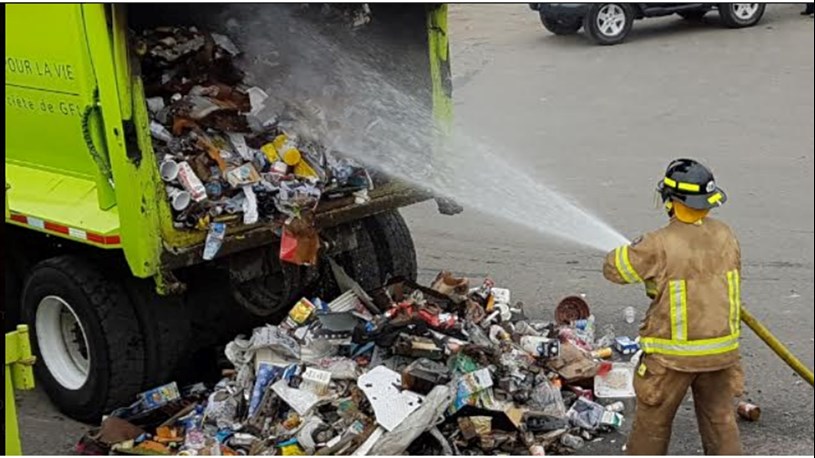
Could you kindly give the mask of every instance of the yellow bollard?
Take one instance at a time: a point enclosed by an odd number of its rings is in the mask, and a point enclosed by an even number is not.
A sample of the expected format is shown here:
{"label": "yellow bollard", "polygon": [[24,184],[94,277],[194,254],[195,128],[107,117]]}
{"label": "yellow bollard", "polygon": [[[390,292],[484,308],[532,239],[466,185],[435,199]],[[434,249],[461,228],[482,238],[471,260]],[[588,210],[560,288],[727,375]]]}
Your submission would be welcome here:
{"label": "yellow bollard", "polygon": [[783,360],[798,374],[808,382],[813,387],[813,372],[810,370],[799,360],[779,341],[771,334],[769,330],[742,306],[741,309],[741,320]]}
{"label": "yellow bollard", "polygon": [[5,347],[5,456],[22,455],[17,418],[14,394],[14,390],[29,390],[34,388],[34,381],[32,367],[36,359],[31,353],[28,328],[26,325],[19,325],[16,331],[6,334]]}

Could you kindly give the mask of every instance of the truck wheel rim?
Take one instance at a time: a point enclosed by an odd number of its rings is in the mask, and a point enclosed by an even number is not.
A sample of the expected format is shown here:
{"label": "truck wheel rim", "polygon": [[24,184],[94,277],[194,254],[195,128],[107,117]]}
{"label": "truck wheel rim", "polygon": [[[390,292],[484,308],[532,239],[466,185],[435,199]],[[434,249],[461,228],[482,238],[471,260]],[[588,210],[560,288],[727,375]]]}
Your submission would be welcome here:
{"label": "truck wheel rim", "polygon": [[735,16],[742,20],[748,20],[753,18],[756,13],[758,9],[758,3],[735,3],[731,5],[732,12]]}
{"label": "truck wheel rim", "polygon": [[35,324],[40,356],[51,374],[58,383],[69,390],[78,390],[87,381],[90,367],[90,358],[87,337],[81,322],[75,312],[67,302],[58,296],[47,296],[41,300],[36,312],[36,320]]}
{"label": "truck wheel rim", "polygon": [[623,31],[626,20],[625,14],[622,8],[616,4],[606,4],[599,10],[596,21],[598,29],[602,34],[611,37],[619,35]]}

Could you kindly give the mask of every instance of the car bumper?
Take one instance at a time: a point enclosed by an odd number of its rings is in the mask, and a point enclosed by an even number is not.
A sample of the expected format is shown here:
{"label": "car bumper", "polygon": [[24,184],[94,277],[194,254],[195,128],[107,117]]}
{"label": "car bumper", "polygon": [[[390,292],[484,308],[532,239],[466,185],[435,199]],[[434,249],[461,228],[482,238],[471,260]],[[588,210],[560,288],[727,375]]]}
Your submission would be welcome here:
{"label": "car bumper", "polygon": [[530,4],[531,8],[538,11],[545,16],[559,19],[582,18],[586,13],[591,4],[579,3],[541,3],[537,4]]}

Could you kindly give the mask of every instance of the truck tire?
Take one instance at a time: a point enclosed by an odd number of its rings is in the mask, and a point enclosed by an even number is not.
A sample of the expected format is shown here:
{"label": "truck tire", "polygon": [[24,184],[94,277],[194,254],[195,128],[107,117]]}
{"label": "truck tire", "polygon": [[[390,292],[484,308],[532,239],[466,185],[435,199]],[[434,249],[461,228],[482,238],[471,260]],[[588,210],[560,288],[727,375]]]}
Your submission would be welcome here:
{"label": "truck tire", "polygon": [[33,369],[40,383],[59,410],[72,418],[85,422],[98,423],[103,415],[114,408],[130,404],[142,386],[144,379],[144,344],[136,315],[123,287],[107,278],[102,272],[84,260],[73,256],[61,256],[42,261],[34,267],[26,281],[22,297],[22,319],[30,327],[32,348],[38,359]]}
{"label": "truck tire", "polygon": [[[361,221],[344,225],[341,230],[355,232],[357,247],[337,255],[333,258],[364,290],[380,288],[388,278],[403,276],[415,281],[417,268],[414,245],[407,226],[396,210],[369,217]],[[240,304],[256,316],[268,317],[273,322],[281,320],[296,300],[304,296],[317,296],[330,301],[340,293],[327,259],[321,259],[318,267],[300,267],[285,263],[280,266],[281,270],[240,284],[232,283],[233,295]]]}
{"label": "truck tire", "polygon": [[595,43],[602,45],[614,45],[623,42],[629,33],[633,25],[634,17],[634,12],[630,4],[622,3],[600,3],[598,4],[593,4],[584,18],[583,26],[584,30]]}
{"label": "truck tire", "polygon": [[153,281],[130,278],[125,281],[125,286],[137,316],[144,344],[144,380],[142,384],[142,391],[170,382],[181,360],[188,354],[191,335],[191,320],[182,296],[178,295],[162,296],[156,293]]}
{"label": "truck tire", "polygon": [[282,270],[240,283],[232,282],[233,295],[236,301],[249,312],[256,316],[273,318],[272,321],[278,321],[284,317],[289,308],[295,300],[299,299],[298,295],[302,288],[300,271],[302,267],[289,265],[281,265]]}
{"label": "truck tire", "polygon": [[567,19],[559,19],[548,17],[541,12],[540,17],[541,22],[545,29],[556,35],[571,35],[577,33],[582,26],[582,22],[579,18]]}
{"label": "truck tire", "polygon": [[741,28],[755,26],[761,19],[765,11],[766,5],[761,3],[723,3],[718,5],[719,14],[722,22],[726,27],[733,28]]}
{"label": "truck tire", "polygon": [[364,222],[366,228],[372,239],[379,269],[380,280],[382,284],[390,278],[401,276],[413,281],[417,279],[417,262],[415,248],[409,228],[401,215],[396,209],[367,218]]}
{"label": "truck tire", "polygon": [[376,246],[374,242],[374,237],[365,221],[370,219],[370,216],[360,224],[352,223],[351,226],[356,232],[357,247],[352,250],[338,255],[336,260],[343,267],[347,274],[359,284],[364,290],[369,291],[381,287],[384,279],[380,270],[379,257]]}

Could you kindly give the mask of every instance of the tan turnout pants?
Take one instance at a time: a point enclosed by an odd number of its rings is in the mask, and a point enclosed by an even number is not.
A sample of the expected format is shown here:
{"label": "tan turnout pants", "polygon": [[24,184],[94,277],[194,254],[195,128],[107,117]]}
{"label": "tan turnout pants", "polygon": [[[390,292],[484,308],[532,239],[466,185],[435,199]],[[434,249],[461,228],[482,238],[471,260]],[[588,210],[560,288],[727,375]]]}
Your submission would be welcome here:
{"label": "tan turnout pants", "polygon": [[626,453],[630,455],[667,455],[674,416],[690,387],[692,391],[697,419],[705,455],[742,455],[742,450],[733,399],[743,393],[743,374],[739,364],[715,372],[680,372],[665,367],[646,355],[643,360],[646,369],[635,374],[634,385],[637,397],[636,417],[628,440]]}

